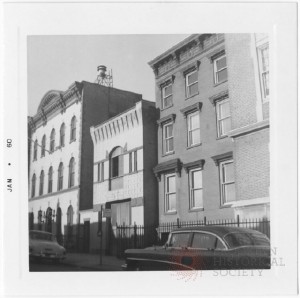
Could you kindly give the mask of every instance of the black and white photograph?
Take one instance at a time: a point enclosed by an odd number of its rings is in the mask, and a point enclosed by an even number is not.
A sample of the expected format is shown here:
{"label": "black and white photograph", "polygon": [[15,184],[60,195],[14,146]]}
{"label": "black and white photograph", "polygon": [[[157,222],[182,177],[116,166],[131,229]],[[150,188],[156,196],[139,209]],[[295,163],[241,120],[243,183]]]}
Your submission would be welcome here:
{"label": "black and white photograph", "polygon": [[[51,3],[8,3],[4,5],[4,16],[15,16],[4,21],[4,95],[12,93],[9,101],[3,101],[4,135],[4,167],[3,238],[2,267],[3,295],[53,297],[77,296],[82,297],[103,296],[196,295],[201,290],[202,295],[276,295],[297,293],[297,169],[296,24],[297,4],[269,3],[228,4],[180,3]],[[213,17],[222,15],[224,7],[227,14],[243,20],[239,29],[234,22],[211,24]],[[281,58],[287,59],[288,53],[280,50],[289,42],[294,67],[288,68]],[[194,18],[202,7],[211,18],[209,25]],[[257,24],[251,24],[248,11],[257,11]],[[263,18],[262,11],[268,8],[271,12],[269,18]],[[35,18],[17,18],[23,12]],[[91,18],[77,19],[81,11]],[[44,15],[45,21],[41,27],[36,27]],[[176,19],[180,12],[182,17],[179,25]],[[14,11],[15,6],[20,8],[19,14]],[[286,24],[293,28],[287,33]],[[79,285],[89,284],[87,290]],[[18,290],[13,285],[17,281]]]}

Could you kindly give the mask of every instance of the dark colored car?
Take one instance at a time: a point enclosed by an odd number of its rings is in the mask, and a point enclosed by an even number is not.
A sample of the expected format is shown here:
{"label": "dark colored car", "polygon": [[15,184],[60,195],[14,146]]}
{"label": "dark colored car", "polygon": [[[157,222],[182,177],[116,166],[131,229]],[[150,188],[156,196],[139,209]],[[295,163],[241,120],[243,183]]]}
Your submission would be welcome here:
{"label": "dark colored car", "polygon": [[51,233],[35,230],[30,230],[29,233],[29,256],[30,260],[39,260],[44,259],[53,260],[54,262],[58,262],[66,258],[66,249],[57,243],[56,236]]}
{"label": "dark colored car", "polygon": [[162,247],[151,247],[144,249],[129,249],[125,251],[126,263],[123,267],[124,270],[210,270],[233,269],[270,269],[270,242],[267,236],[257,231],[248,229],[222,226],[205,226],[201,227],[196,227],[182,228],[172,231],[169,235],[167,243]]}

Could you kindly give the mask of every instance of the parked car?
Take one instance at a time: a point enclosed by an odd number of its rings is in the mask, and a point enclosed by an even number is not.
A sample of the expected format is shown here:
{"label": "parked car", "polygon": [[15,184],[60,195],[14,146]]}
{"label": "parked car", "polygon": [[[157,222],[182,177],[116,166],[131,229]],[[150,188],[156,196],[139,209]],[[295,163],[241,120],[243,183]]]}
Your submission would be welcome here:
{"label": "parked car", "polygon": [[126,264],[122,266],[124,270],[204,270],[239,269],[270,269],[270,242],[267,236],[257,231],[248,229],[222,226],[204,226],[202,227],[190,227],[177,229],[171,232],[165,245],[161,247],[151,247],[144,249],[129,249],[125,251]]}
{"label": "parked car", "polygon": [[59,245],[57,241],[55,236],[51,233],[42,231],[35,230],[31,230],[29,233],[29,256],[30,260],[34,260],[47,259],[52,260],[58,262],[66,257],[66,250],[63,246]]}

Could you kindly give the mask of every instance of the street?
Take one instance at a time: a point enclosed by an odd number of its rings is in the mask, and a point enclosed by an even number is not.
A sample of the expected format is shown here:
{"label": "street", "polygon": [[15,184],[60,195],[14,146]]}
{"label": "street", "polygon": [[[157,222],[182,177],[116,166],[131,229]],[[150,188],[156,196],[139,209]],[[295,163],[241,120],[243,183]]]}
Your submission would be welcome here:
{"label": "street", "polygon": [[32,272],[62,272],[81,271],[103,271],[96,268],[90,268],[67,264],[63,262],[59,263],[54,263],[50,261],[43,260],[39,262],[30,262],[29,265],[29,271]]}

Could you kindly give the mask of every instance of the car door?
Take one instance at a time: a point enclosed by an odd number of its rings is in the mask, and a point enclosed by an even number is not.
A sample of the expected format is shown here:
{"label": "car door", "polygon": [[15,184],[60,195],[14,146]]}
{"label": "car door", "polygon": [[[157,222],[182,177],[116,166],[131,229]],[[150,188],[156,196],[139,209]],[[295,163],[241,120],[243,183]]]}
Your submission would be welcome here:
{"label": "car door", "polygon": [[194,269],[201,270],[210,270],[215,269],[219,266],[217,260],[218,257],[224,254],[227,249],[225,244],[221,238],[216,235],[212,233],[204,232],[197,232],[199,231],[193,233],[190,246],[187,253],[190,259],[191,265]]}

